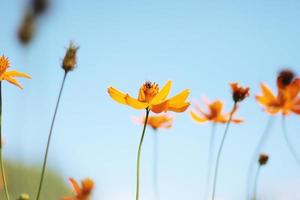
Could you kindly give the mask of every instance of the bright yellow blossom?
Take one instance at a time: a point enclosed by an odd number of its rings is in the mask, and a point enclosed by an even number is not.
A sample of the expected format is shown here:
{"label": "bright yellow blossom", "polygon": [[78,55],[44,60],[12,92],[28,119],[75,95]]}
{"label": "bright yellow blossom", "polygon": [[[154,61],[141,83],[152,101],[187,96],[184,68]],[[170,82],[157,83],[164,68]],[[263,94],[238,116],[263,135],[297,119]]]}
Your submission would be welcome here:
{"label": "bright yellow blossom", "polygon": [[262,84],[260,85],[262,92],[262,94],[256,96],[256,100],[260,103],[269,114],[274,115],[280,112],[284,115],[288,115],[292,112],[296,114],[300,115],[300,100],[299,96],[300,90],[300,80],[299,78],[295,78],[292,72],[288,71],[285,70],[280,73],[277,79],[277,83],[278,93],[276,97],[266,84]]}
{"label": "bright yellow blossom", "polygon": [[[213,122],[214,123],[226,123],[228,122],[230,113],[223,114],[222,112],[223,106],[223,102],[219,100],[217,100],[210,103],[206,101],[205,102],[208,109],[208,112],[204,112],[198,103],[195,104],[196,111],[191,110],[190,113],[191,118],[195,121],[199,123],[203,123],[209,121]],[[232,119],[231,121],[235,123],[240,123],[244,120],[238,119]]]}
{"label": "bright yellow blossom", "polygon": [[167,97],[170,91],[172,83],[171,81],[168,81],[160,91],[158,84],[149,82],[144,83],[140,88],[138,98],[134,98],[129,95],[122,92],[112,87],[109,87],[108,90],[109,95],[117,102],[131,107],[139,110],[143,109],[147,109],[152,111],[155,113],[159,113],[169,111],[179,112],[183,112],[189,107],[190,103],[186,101],[186,100],[190,93],[188,89],[183,91],[177,95],[169,99]]}
{"label": "bright yellow blossom", "polygon": [[18,77],[29,78],[29,79],[32,78],[28,75],[24,73],[19,72],[14,70],[8,71],[7,70],[10,66],[10,64],[8,58],[2,55],[0,58],[0,81],[6,80],[7,81],[13,84],[22,89],[24,89],[23,88],[14,77]]}

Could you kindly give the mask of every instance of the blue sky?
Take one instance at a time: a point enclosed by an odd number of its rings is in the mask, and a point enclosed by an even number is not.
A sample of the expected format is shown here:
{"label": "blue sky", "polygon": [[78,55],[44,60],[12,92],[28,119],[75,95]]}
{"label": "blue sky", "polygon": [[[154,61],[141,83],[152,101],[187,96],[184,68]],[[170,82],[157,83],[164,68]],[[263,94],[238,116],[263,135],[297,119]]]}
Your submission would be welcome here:
{"label": "blue sky", "polygon": [[[259,82],[266,82],[275,90],[275,78],[279,68],[289,67],[299,72],[300,60],[299,53],[300,39],[299,12],[300,2],[292,0],[216,1],[202,1],[190,0],[182,1],[134,0],[100,1],[92,0],[87,3],[77,0],[68,0],[54,1],[48,13],[37,23],[37,32],[33,41],[28,47],[22,47],[16,39],[16,33],[27,1],[1,0],[1,8],[0,54],[6,54],[10,59],[14,68],[32,75],[33,80],[20,80],[26,89],[22,91],[6,83],[3,88],[4,120],[3,131],[6,142],[5,155],[6,159],[18,159],[30,164],[41,164],[51,119],[63,74],[60,64],[70,40],[81,46],[78,55],[78,68],[68,76],[54,131],[49,160],[49,166],[59,171],[66,178],[71,176],[80,179],[88,176],[96,180],[97,188],[93,199],[117,200],[133,199],[135,191],[135,164],[137,147],[140,137],[141,127],[131,122],[131,116],[141,116],[140,112],[113,102],[107,94],[106,89],[111,85],[131,94],[137,94],[139,87],[144,81],[151,80],[163,85],[168,79],[173,81],[172,95],[188,87],[191,91],[190,100],[200,99],[204,95],[211,99],[221,99],[226,101],[226,109],[230,110],[231,98],[228,83],[234,81],[250,86],[252,96],[241,105],[237,115],[245,119],[245,124],[232,126],[224,148],[217,192],[217,197],[222,200],[238,200],[244,197],[247,165],[252,152],[267,121],[268,117],[256,103],[253,96],[259,92]],[[205,182],[206,163],[210,124],[198,125],[191,121],[188,113],[177,114],[173,128],[159,134],[160,155],[159,166],[161,199],[201,199]],[[283,139],[278,118],[272,130],[272,135],[264,151],[271,155],[270,165],[262,170],[259,193],[264,200],[300,200],[299,184],[300,176],[299,169],[288,152]],[[152,131],[148,129],[143,151],[142,166],[142,187],[141,200],[153,200],[152,177]],[[291,115],[287,121],[291,138],[295,144],[299,141],[299,118]],[[225,126],[219,126],[218,131],[219,139]]]}

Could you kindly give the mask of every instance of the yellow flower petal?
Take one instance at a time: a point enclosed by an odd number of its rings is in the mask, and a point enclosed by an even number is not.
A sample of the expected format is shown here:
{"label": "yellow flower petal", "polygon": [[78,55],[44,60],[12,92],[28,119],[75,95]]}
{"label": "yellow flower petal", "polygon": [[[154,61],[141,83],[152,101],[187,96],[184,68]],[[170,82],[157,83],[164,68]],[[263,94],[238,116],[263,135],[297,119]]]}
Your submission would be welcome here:
{"label": "yellow flower petal", "polygon": [[159,103],[161,104],[151,105],[151,111],[153,111],[155,113],[160,113],[167,110],[168,108],[168,101],[163,101],[165,102]]}
{"label": "yellow flower petal", "polygon": [[165,100],[168,95],[170,92],[172,84],[172,81],[169,80],[165,85],[153,99],[152,102],[152,104],[156,104],[161,102],[161,101]]}
{"label": "yellow flower petal", "polygon": [[149,105],[148,103],[141,102],[136,99],[133,98],[127,94],[125,97],[126,103],[130,106],[134,108],[139,110],[141,109],[145,109],[150,106]]}
{"label": "yellow flower petal", "polygon": [[124,104],[126,105],[127,103],[125,98],[126,96],[127,95],[123,93],[112,87],[109,87],[108,90],[108,92],[111,97],[112,98],[119,103]]}
{"label": "yellow flower petal", "polygon": [[267,99],[269,99],[269,101],[275,101],[276,99],[276,98],[273,94],[271,90],[267,85],[263,84],[260,85],[260,86],[262,90],[263,96]]}
{"label": "yellow flower petal", "polygon": [[8,76],[19,77],[27,78],[32,79],[30,78],[32,77],[27,74],[14,70],[10,71],[8,71],[4,73],[4,76]]}
{"label": "yellow flower petal", "polygon": [[6,80],[11,83],[15,85],[21,89],[23,89],[22,85],[19,84],[17,80],[13,78],[8,76],[4,76],[3,79]]}
{"label": "yellow flower petal", "polygon": [[189,96],[190,92],[187,88],[186,90],[183,91],[177,95],[169,99],[169,102],[170,106],[173,106],[179,103],[180,103],[184,102],[187,98]]}
{"label": "yellow flower petal", "polygon": [[178,112],[183,112],[187,110],[187,109],[190,105],[190,103],[183,103],[179,104],[169,105],[168,108],[169,111]]}
{"label": "yellow flower petal", "polygon": [[207,119],[206,118],[202,118],[197,115],[194,111],[190,111],[190,115],[193,120],[199,123],[202,123],[207,121]]}

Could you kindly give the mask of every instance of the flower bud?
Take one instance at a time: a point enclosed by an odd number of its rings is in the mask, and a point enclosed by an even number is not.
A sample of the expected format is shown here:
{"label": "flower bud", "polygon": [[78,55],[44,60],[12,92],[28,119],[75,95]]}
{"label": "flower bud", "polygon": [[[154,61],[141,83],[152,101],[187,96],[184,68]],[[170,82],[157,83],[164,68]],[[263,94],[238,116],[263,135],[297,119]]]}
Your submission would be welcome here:
{"label": "flower bud", "polygon": [[261,166],[266,165],[269,159],[269,156],[265,154],[261,154],[259,158],[259,165]]}
{"label": "flower bud", "polygon": [[79,48],[80,47],[76,46],[71,42],[66,52],[65,56],[63,60],[62,67],[65,71],[66,72],[73,71],[76,66],[77,61],[76,56],[77,51]]}

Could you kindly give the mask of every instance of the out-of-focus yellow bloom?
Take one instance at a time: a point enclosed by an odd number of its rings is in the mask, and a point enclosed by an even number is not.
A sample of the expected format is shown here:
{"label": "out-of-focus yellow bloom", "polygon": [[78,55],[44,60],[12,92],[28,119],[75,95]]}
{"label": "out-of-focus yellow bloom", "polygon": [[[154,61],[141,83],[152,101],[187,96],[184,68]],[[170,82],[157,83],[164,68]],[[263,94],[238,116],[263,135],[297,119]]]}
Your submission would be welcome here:
{"label": "out-of-focus yellow bloom", "polygon": [[235,103],[241,102],[242,101],[247,97],[249,96],[249,92],[250,88],[248,87],[242,87],[237,84],[239,83],[232,83],[230,84],[232,91],[232,96]]}
{"label": "out-of-focus yellow bloom", "polygon": [[75,194],[75,196],[69,197],[65,197],[61,199],[64,200],[89,200],[92,192],[93,187],[94,189],[94,184],[93,180],[92,180],[88,178],[82,181],[81,184],[81,188],[79,185],[73,178],[70,178],[69,180],[73,188],[73,190]]}
{"label": "out-of-focus yellow bloom", "polygon": [[[155,130],[162,128],[170,128],[172,127],[173,117],[170,116],[166,114],[162,114],[158,115],[153,115],[148,117],[147,125],[154,129]],[[145,117],[141,117],[139,118],[135,118],[134,121],[140,124],[144,124],[145,122]]]}
{"label": "out-of-focus yellow bloom", "polygon": [[28,75],[24,73],[19,72],[14,70],[10,71],[7,71],[7,70],[10,66],[10,64],[8,58],[4,56],[1,56],[0,59],[0,81],[6,80],[7,81],[13,84],[22,89],[24,89],[23,88],[14,77],[18,77],[29,78],[29,79],[32,78]]}
{"label": "out-of-focus yellow bloom", "polygon": [[293,72],[283,71],[278,75],[277,82],[278,93],[276,97],[271,90],[267,85],[263,84],[260,85],[262,92],[262,94],[256,96],[257,101],[264,107],[265,111],[272,115],[274,115],[280,112],[284,115],[288,115],[292,112],[296,114],[300,115],[300,100],[299,96],[300,88],[300,80],[299,78],[295,78],[293,74],[290,74]]}
{"label": "out-of-focus yellow bloom", "polygon": [[[195,111],[191,110],[190,113],[191,118],[195,121],[199,123],[203,123],[209,121],[210,121],[214,123],[226,123],[228,122],[230,113],[222,114],[223,105],[222,101],[218,100],[217,100],[210,103],[206,101],[205,102],[206,105],[208,109],[208,113],[203,111],[198,103],[195,104]],[[232,119],[231,121],[235,123],[240,123],[244,120],[238,119]]]}
{"label": "out-of-focus yellow bloom", "polygon": [[167,97],[170,91],[172,83],[171,81],[168,81],[163,88],[159,90],[158,84],[149,82],[144,83],[139,90],[139,94],[137,99],[132,97],[128,94],[126,94],[112,87],[109,87],[108,90],[109,95],[117,102],[131,107],[139,110],[144,109],[149,109],[155,113],[159,113],[169,111],[179,112],[183,112],[189,107],[190,103],[186,101],[186,100],[190,93],[188,89],[183,91],[177,95],[169,99]]}

